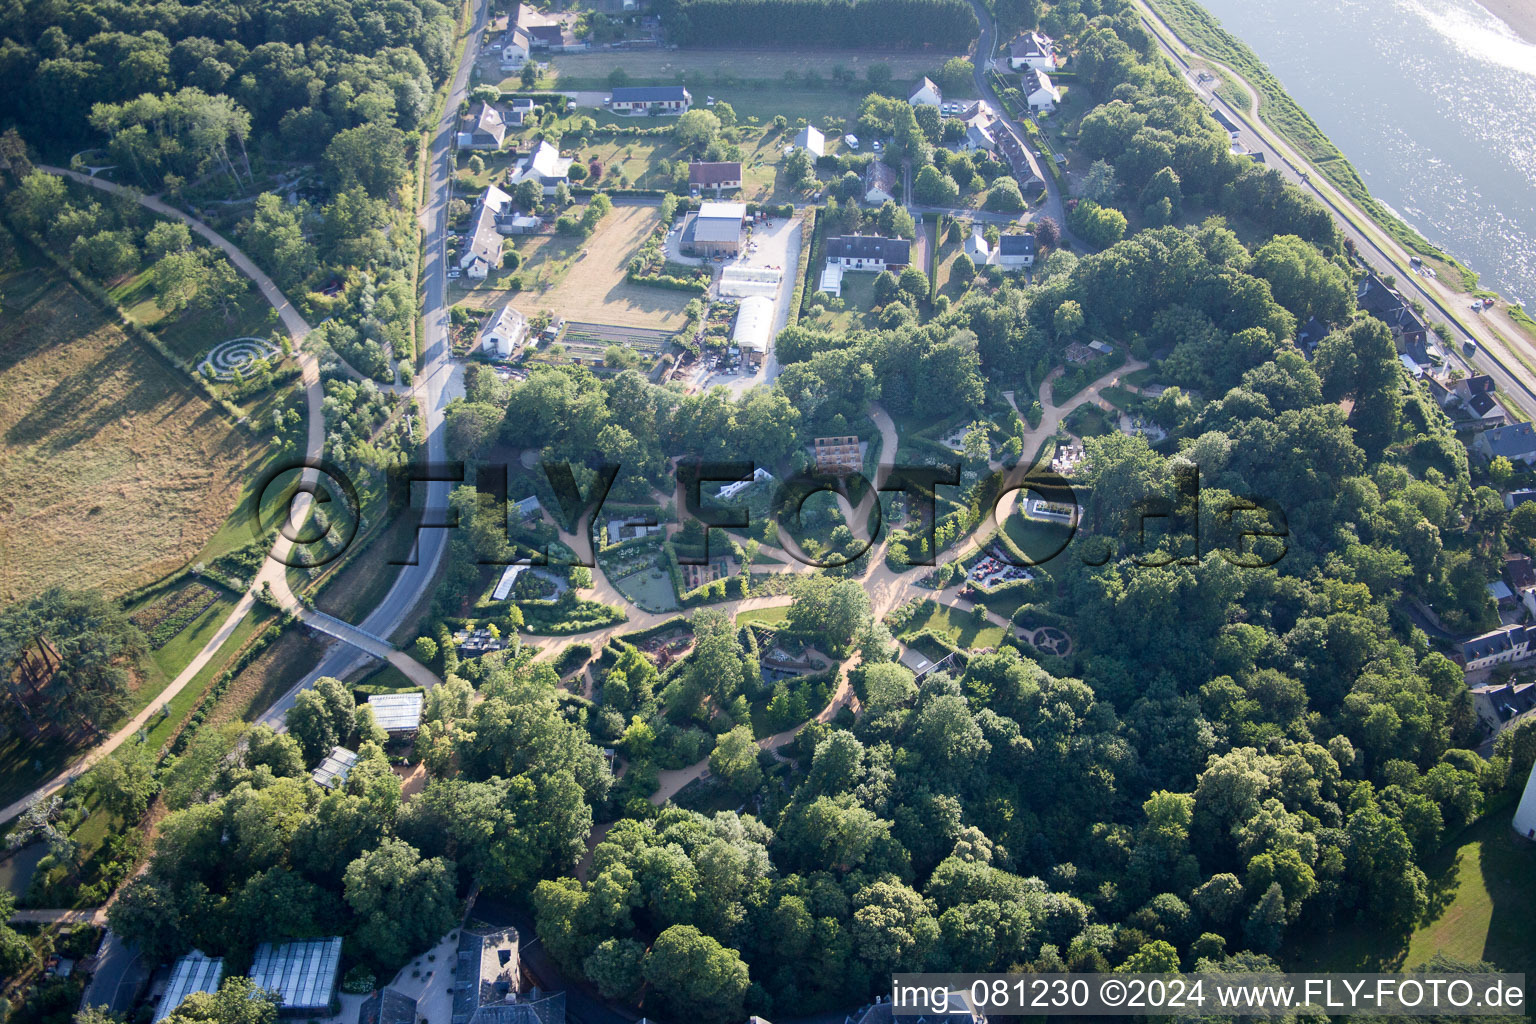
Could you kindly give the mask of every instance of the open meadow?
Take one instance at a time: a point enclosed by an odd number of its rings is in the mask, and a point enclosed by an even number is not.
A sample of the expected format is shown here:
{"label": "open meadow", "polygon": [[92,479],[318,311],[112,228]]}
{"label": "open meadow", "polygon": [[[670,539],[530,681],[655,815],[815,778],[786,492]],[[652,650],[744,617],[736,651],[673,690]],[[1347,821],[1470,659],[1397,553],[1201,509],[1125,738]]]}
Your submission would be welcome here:
{"label": "open meadow", "polygon": [[6,300],[0,316],[0,573],[0,599],[12,601],[55,584],[99,588],[114,595],[140,587],[176,569],[196,555],[238,502],[248,469],[262,448],[254,437],[231,424],[193,385],[108,319],[85,296],[50,269],[29,268],[3,281]]}

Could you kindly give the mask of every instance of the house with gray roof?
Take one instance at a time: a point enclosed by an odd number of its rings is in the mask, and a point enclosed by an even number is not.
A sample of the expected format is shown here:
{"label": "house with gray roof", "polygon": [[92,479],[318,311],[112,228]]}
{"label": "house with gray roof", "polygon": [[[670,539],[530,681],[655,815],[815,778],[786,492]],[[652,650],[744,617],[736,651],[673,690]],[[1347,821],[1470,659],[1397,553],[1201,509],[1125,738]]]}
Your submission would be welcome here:
{"label": "house with gray roof", "polygon": [[836,264],[847,270],[880,271],[905,267],[910,263],[911,242],[907,239],[870,235],[845,235],[828,239],[826,255],[829,264]]}
{"label": "house with gray roof", "polygon": [[1491,429],[1478,434],[1473,441],[1473,448],[1489,459],[1502,456],[1514,462],[1518,461],[1528,466],[1536,464],[1536,428],[1529,422],[1521,422]]}
{"label": "house with gray roof", "polygon": [[609,108],[614,112],[634,115],[659,114],[681,114],[690,108],[692,101],[691,93],[684,86],[660,86],[656,87],[622,87],[613,89],[609,101]]}
{"label": "house with gray roof", "polygon": [[1403,344],[1425,344],[1427,340],[1427,328],[1423,320],[1398,291],[1390,288],[1376,274],[1367,274],[1357,287],[1357,304],[1359,308],[1387,324],[1395,340]]}
{"label": "house with gray roof", "polygon": [[1461,642],[1457,650],[1465,671],[1470,672],[1496,665],[1520,661],[1528,656],[1531,642],[1536,639],[1536,626],[1527,626],[1519,624],[1506,624],[1492,631]]}

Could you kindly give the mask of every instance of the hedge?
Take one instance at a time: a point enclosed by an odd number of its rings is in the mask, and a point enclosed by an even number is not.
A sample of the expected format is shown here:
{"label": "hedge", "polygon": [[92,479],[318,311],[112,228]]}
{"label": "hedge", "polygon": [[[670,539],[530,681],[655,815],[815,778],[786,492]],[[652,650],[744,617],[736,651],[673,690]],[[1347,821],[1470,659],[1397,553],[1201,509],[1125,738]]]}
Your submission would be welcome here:
{"label": "hedge", "polygon": [[573,101],[570,97],[558,92],[533,92],[514,90],[510,91],[502,91],[500,98],[504,101],[514,98],[521,98],[532,99],[536,105],[553,105],[558,107],[560,112],[564,112]]}
{"label": "hedge", "polygon": [[634,645],[656,636],[676,630],[681,626],[685,632],[692,634],[692,626],[691,621],[687,616],[677,615],[665,620],[654,626],[630,633],[626,633],[613,639]]}
{"label": "hedge", "polygon": [[812,259],[816,245],[821,211],[821,207],[812,207],[807,224],[808,230],[802,229],[802,242],[797,267],[797,283],[791,299],[787,323],[792,325],[798,323],[802,313],[804,297],[808,294],[814,294],[811,275],[817,271]]}

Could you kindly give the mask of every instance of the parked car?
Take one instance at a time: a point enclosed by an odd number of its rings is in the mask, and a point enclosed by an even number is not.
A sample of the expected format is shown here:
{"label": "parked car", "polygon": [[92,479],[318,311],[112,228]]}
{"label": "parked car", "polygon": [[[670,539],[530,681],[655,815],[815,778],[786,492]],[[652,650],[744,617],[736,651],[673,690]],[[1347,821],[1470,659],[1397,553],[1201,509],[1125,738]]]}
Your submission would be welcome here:
{"label": "parked car", "polygon": [[860,143],[858,138],[852,134],[848,134],[844,136],[844,142],[847,147],[854,150],[859,149]]}

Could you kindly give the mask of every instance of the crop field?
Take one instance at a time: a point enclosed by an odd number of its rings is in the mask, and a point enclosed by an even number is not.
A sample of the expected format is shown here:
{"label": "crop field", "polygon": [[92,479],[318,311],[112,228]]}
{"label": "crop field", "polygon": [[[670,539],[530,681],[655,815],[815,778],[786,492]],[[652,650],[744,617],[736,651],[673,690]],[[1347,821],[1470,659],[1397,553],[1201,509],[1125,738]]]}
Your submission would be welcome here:
{"label": "crop field", "polygon": [[677,328],[685,321],[682,312],[693,293],[632,284],[624,279],[629,261],[649,235],[661,215],[655,207],[615,207],[581,248],[566,273],[546,291],[525,291],[517,297],[518,308],[530,316],[543,309],[572,321],[607,324],[624,327]]}
{"label": "crop field", "polygon": [[5,279],[6,306],[0,316],[0,501],[0,600],[12,601],[55,584],[100,588],[112,595],[142,586],[183,565],[201,549],[234,507],[260,445],[231,425],[188,381],[106,319],[84,295],[50,271],[29,268]]}

